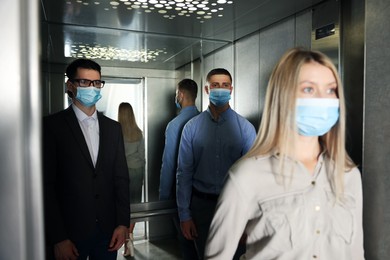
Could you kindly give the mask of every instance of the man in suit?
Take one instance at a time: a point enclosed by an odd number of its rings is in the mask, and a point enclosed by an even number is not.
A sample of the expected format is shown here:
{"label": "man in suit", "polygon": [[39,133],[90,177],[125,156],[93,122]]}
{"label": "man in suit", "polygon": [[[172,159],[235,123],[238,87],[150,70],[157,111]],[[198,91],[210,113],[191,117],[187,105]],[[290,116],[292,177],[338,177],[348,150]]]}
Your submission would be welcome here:
{"label": "man in suit", "polygon": [[72,101],[72,105],[62,111],[44,118],[43,127],[45,222],[47,253],[47,259],[68,259],[111,260],[117,260],[117,251],[123,244],[126,238],[127,229],[130,221],[129,183],[122,132],[120,124],[97,112],[95,104],[101,98],[100,89],[105,85],[101,78],[101,67],[96,62],[86,59],[77,59],[67,66],[66,73],[68,79],[66,83],[67,92]]}

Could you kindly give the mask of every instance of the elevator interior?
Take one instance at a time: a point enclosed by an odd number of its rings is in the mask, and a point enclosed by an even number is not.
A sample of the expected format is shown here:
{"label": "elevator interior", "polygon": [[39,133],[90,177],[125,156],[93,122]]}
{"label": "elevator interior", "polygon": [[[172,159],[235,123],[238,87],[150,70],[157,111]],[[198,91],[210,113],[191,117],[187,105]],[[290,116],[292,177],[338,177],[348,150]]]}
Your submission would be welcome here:
{"label": "elevator interior", "polygon": [[[166,212],[174,212],[174,202],[158,202],[159,173],[164,142],[164,134],[165,126],[177,113],[174,103],[175,88],[178,81],[185,77],[193,78],[199,85],[197,104],[200,111],[207,107],[208,99],[203,92],[204,76],[213,67],[224,67],[232,72],[235,89],[231,103],[232,107],[249,119],[257,129],[259,124],[266,83],[273,64],[286,49],[297,45],[310,48],[313,42],[311,38],[313,22],[312,14],[323,5],[320,0],[301,0],[297,1],[281,0],[274,1],[212,0],[204,1],[176,0],[172,1],[120,0],[107,1],[67,0],[55,1],[41,0],[41,59],[43,90],[42,94],[43,114],[53,113],[68,106],[64,92],[64,71],[67,63],[76,58],[83,57],[95,59],[102,67],[102,76],[108,81],[105,90],[110,97],[116,95],[123,98],[112,102],[100,101],[104,105],[97,108],[104,112],[111,110],[111,118],[116,119],[115,111],[119,102],[123,101],[132,103],[136,102],[137,120],[144,132],[147,146],[146,153],[147,162],[143,205],[131,205],[140,220],[154,220],[157,224],[151,221],[147,233],[150,238],[162,238],[172,233],[172,228],[164,229],[160,222],[166,220],[155,217]],[[115,94],[119,88],[114,84],[121,84],[135,91],[128,92],[128,96]],[[251,68],[238,64],[254,62],[252,57],[259,57],[259,64]],[[246,41],[253,41],[258,33],[261,42],[257,42],[253,45],[247,45]],[[268,31],[280,32],[274,36],[261,36]],[[259,98],[248,103],[251,93],[255,93]],[[282,43],[267,41],[275,37],[279,38]],[[106,103],[117,104],[113,107],[105,107]],[[262,67],[262,72],[250,70]],[[338,1],[324,1],[333,3]],[[334,17],[338,17],[337,10]]]}
{"label": "elevator interior", "polygon": [[[42,116],[61,110],[66,106],[66,96],[64,92],[64,71],[67,64],[76,57],[94,58],[103,68],[103,77],[112,84],[136,84],[143,113],[141,117],[147,145],[147,186],[144,203],[135,207],[141,214],[136,216],[141,220],[150,220],[149,237],[157,239],[172,235],[171,230],[158,217],[148,218],[147,213],[160,213],[163,209],[170,215],[173,202],[165,204],[158,201],[159,173],[164,142],[164,132],[166,125],[177,113],[174,103],[175,87],[178,81],[185,77],[195,79],[200,89],[197,101],[198,109],[203,110],[209,101],[203,92],[204,76],[210,69],[223,66],[233,74],[234,90],[231,105],[238,112],[250,120],[257,129],[259,124],[268,77],[274,64],[286,49],[296,46],[313,47],[313,31],[333,23],[317,20],[315,14],[324,14],[325,18],[329,18],[323,6],[336,2],[341,4],[341,33],[337,54],[350,108],[349,121],[351,156],[362,166],[362,149],[363,113],[369,123],[378,127],[369,129],[365,143],[366,171],[374,174],[367,180],[369,195],[379,192],[380,196],[365,196],[374,199],[370,210],[365,211],[369,224],[369,253],[384,255],[386,240],[375,240],[382,236],[384,217],[378,220],[377,216],[386,211],[381,208],[386,189],[387,159],[377,160],[379,152],[386,155],[386,142],[378,139],[376,134],[387,120],[375,110],[376,105],[386,108],[387,97],[386,86],[375,80],[388,78],[385,63],[375,62],[386,57],[386,51],[377,56],[375,51],[386,49],[386,45],[375,48],[374,40],[379,38],[374,32],[379,31],[386,37],[388,18],[384,13],[387,3],[374,0],[294,0],[210,0],[202,1],[180,0],[55,0],[2,0],[0,9],[5,25],[1,30],[4,36],[1,67],[2,77],[9,84],[2,84],[3,94],[0,98],[2,107],[1,140],[2,151],[1,162],[3,172],[0,176],[2,241],[9,241],[1,246],[0,259],[42,259],[43,237],[40,175],[40,120]],[[365,100],[370,100],[363,112],[363,85],[366,79],[364,75],[369,75]],[[365,44],[369,46],[368,63],[364,64]],[[365,39],[365,25],[370,36]]]}

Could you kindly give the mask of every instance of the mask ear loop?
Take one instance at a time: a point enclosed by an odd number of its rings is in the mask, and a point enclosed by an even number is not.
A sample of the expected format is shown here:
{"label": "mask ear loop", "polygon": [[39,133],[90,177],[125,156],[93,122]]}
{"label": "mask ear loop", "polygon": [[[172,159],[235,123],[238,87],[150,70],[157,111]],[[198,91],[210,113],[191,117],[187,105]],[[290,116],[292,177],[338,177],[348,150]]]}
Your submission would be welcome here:
{"label": "mask ear loop", "polygon": [[178,91],[177,98],[176,100],[178,104],[179,103],[181,102],[180,96],[181,94],[182,93]]}
{"label": "mask ear loop", "polygon": [[74,94],[73,91],[70,90],[68,84],[72,84],[72,83],[69,79],[66,84],[67,86],[67,90],[64,92],[67,93],[69,97],[73,99],[74,98]]}
{"label": "mask ear loop", "polygon": [[74,96],[73,92],[69,90],[66,91],[66,92],[70,98],[73,98]]}

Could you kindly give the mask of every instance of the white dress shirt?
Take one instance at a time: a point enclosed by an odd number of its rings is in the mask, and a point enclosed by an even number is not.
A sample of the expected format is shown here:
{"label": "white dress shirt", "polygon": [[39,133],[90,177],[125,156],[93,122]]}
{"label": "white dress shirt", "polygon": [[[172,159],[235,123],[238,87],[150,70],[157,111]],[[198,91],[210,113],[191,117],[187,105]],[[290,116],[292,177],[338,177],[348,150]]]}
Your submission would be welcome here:
{"label": "white dress shirt", "polygon": [[244,160],[230,170],[223,190],[220,196],[216,210],[210,229],[205,252],[205,259],[232,259],[240,238],[245,230],[247,237],[247,252],[240,259],[306,260],[311,259],[336,260],[364,260],[362,218],[362,196],[361,175],[357,168],[345,173],[344,178],[345,186],[343,202],[337,202],[331,188],[327,175],[327,169],[330,162],[324,155],[320,155],[314,174],[310,174],[302,163],[289,159],[284,160],[284,169],[288,170],[285,178],[278,174],[280,167],[279,158],[276,154],[259,158],[253,157]]}
{"label": "white dress shirt", "polygon": [[82,131],[89,150],[93,163],[94,166],[96,166],[97,157],[99,149],[99,127],[97,113],[96,109],[95,112],[90,116],[87,115],[76,106],[72,103],[72,107],[75,113],[79,123]]}

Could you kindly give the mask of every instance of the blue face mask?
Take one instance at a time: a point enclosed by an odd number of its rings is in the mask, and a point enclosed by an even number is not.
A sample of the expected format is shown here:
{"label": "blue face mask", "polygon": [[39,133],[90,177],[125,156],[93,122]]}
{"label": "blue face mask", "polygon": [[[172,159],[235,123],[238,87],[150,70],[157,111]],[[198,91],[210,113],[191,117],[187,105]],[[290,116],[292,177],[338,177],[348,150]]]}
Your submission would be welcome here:
{"label": "blue face mask", "polygon": [[175,98],[175,104],[178,109],[181,109],[182,108],[180,103],[179,102],[177,95]]}
{"label": "blue face mask", "polygon": [[100,94],[100,90],[99,88],[91,87],[77,87],[77,92],[76,99],[82,104],[87,107],[90,107],[96,104],[97,101],[101,99],[102,95]]}
{"label": "blue face mask", "polygon": [[335,98],[298,98],[296,106],[296,121],[298,129],[299,134],[305,136],[321,136],[325,134],[335,125],[339,118],[339,100]]}
{"label": "blue face mask", "polygon": [[181,106],[179,102],[177,100],[175,103],[177,108],[180,109],[181,109]]}
{"label": "blue face mask", "polygon": [[222,106],[229,102],[229,101],[231,98],[230,89],[216,88],[212,88],[214,89],[210,89],[209,94],[209,98],[210,102],[216,106]]}

